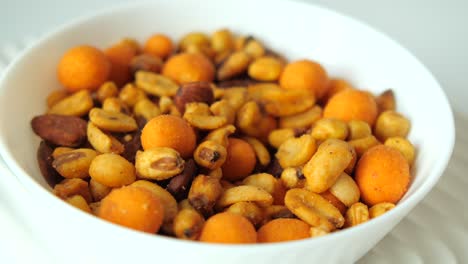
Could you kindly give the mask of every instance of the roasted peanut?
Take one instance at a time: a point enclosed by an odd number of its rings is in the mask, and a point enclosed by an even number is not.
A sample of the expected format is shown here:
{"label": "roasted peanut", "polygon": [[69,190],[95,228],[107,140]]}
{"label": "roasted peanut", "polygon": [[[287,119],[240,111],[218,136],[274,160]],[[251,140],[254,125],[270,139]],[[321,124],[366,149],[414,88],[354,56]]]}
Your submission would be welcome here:
{"label": "roasted peanut", "polygon": [[193,181],[188,195],[188,199],[191,205],[198,211],[204,215],[211,215],[213,212],[213,208],[221,194],[223,190],[221,185],[218,179],[212,178],[208,176],[202,175],[198,175]]}
{"label": "roasted peanut", "polygon": [[253,202],[262,207],[270,206],[273,202],[273,197],[266,191],[261,188],[255,186],[241,185],[242,186],[231,187],[233,188],[226,189],[219,199],[217,203],[217,208],[223,208],[239,202]]}
{"label": "roasted peanut", "polygon": [[185,199],[181,200],[178,204],[178,210],[180,211],[186,209],[188,209],[196,211],[193,207],[189,202],[188,199]]}
{"label": "roasted peanut", "polygon": [[174,98],[174,102],[180,112],[183,113],[185,112],[185,106],[187,103],[198,102],[205,103],[209,105],[213,102],[214,96],[212,88],[209,82],[194,82],[192,83],[183,84],[178,90]]}
{"label": "roasted peanut", "polygon": [[51,114],[42,115],[34,117],[31,121],[31,126],[33,130],[38,136],[47,141],[53,144],[61,146],[74,147],[81,145],[86,139],[86,121],[80,118],[72,116],[67,116]]}
{"label": "roasted peanut", "polygon": [[266,166],[270,163],[271,159],[270,154],[267,149],[262,142],[257,139],[253,137],[243,137],[242,139],[244,140],[251,145],[255,152],[257,159],[261,165]]}
{"label": "roasted peanut", "polygon": [[224,96],[226,89],[219,88],[219,87],[213,84],[211,86],[213,94],[215,100],[219,100],[220,99]]}
{"label": "roasted peanut", "polygon": [[262,118],[262,114],[259,105],[254,101],[250,101],[248,102],[247,102],[238,110],[236,123],[237,127],[245,133],[249,128],[258,126],[258,124]]}
{"label": "roasted peanut", "polygon": [[278,187],[278,183],[277,179],[270,174],[266,173],[258,173],[249,176],[245,178],[242,182],[243,185],[254,186],[258,187],[266,191],[272,195],[273,196],[275,192],[276,192]]}
{"label": "roasted peanut", "polygon": [[173,227],[176,237],[183,239],[192,240],[197,240],[200,234],[205,222],[204,218],[196,211],[191,209],[181,209],[177,214],[175,218],[174,217]]}
{"label": "roasted peanut", "polygon": [[369,211],[367,205],[363,204],[364,203],[357,202],[349,207],[346,213],[345,220],[345,226],[348,227],[356,226],[369,220]]}
{"label": "roasted peanut", "polygon": [[162,75],[151,72],[140,71],[135,74],[135,82],[138,88],[142,89],[144,91],[149,94],[157,96],[172,96],[176,95],[178,88],[179,88],[177,84],[169,78]]}
{"label": "roasted peanut", "polygon": [[121,154],[124,150],[123,144],[119,142],[116,138],[109,134],[103,132],[91,122],[88,122],[87,131],[87,137],[89,142],[93,147],[93,148],[102,153],[112,153]]}
{"label": "roasted peanut", "polygon": [[80,195],[75,195],[65,199],[66,202],[75,207],[79,209],[88,213],[92,213],[90,208],[88,204],[84,198]]}
{"label": "roasted peanut", "polygon": [[54,114],[72,116],[82,116],[87,114],[94,105],[93,100],[88,90],[82,90],[68,96],[54,104],[48,111],[48,114]]}
{"label": "roasted peanut", "polygon": [[173,149],[164,147],[156,147],[151,149],[143,151],[137,151],[135,161],[135,166],[139,177],[147,179],[162,180],[170,178],[182,172],[184,168],[184,160],[181,158],[179,153]]}
{"label": "roasted peanut", "polygon": [[340,120],[331,118],[322,118],[316,122],[312,130],[311,134],[314,139],[318,141],[323,141],[327,139],[332,138],[343,140],[347,139],[348,133],[348,128],[346,123]]}
{"label": "roasted peanut", "polygon": [[328,139],[319,146],[316,152],[304,167],[303,172],[307,182],[307,188],[314,192],[319,193],[326,191],[329,188],[335,183],[337,179],[350,163],[353,157],[352,152],[352,147],[345,142],[337,139]]}
{"label": "roasted peanut", "polygon": [[286,193],[285,200],[285,204],[287,208],[299,218],[314,227],[320,228],[326,231],[332,231],[343,226],[344,222],[344,219],[339,210],[318,194],[302,189],[291,189]]}
{"label": "roasted peanut", "polygon": [[348,207],[355,203],[359,201],[360,195],[360,191],[356,183],[352,177],[345,173],[342,173],[338,178],[334,184],[330,187],[329,191],[339,200]]}
{"label": "roasted peanut", "polygon": [[278,160],[280,164],[283,168],[301,166],[310,160],[313,155],[317,149],[315,141],[310,134],[305,134],[298,138],[292,138],[287,140],[281,144],[275,156]]}
{"label": "roasted peanut", "polygon": [[310,230],[310,236],[313,237],[317,237],[327,235],[329,232],[320,228],[315,227],[311,227]]}
{"label": "roasted peanut", "polygon": [[312,126],[316,121],[320,119],[322,115],[322,111],[323,111],[321,107],[316,105],[305,111],[304,112],[289,116],[281,117],[279,120],[279,127],[282,128],[307,128]]}
{"label": "roasted peanut", "polygon": [[373,147],[380,144],[380,142],[372,135],[366,137],[348,141],[349,144],[354,148],[356,152],[358,157],[361,157],[364,153],[365,152],[372,147]]}
{"label": "roasted peanut", "polygon": [[97,202],[101,201],[104,197],[108,195],[112,189],[112,188],[100,183],[94,179],[92,177],[89,183],[89,187],[91,194],[93,198],[93,201]]}
{"label": "roasted peanut", "polygon": [[136,103],[133,110],[134,110],[134,115],[143,117],[148,121],[157,116],[161,114],[161,111],[160,111],[158,106],[148,99],[142,99]]}
{"label": "roasted peanut", "polygon": [[221,167],[226,160],[227,152],[226,148],[222,145],[214,141],[209,140],[201,143],[197,146],[193,155],[195,160],[197,164],[203,167],[213,170]]}
{"label": "roasted peanut", "polygon": [[247,40],[243,49],[246,53],[254,58],[258,58],[262,57],[265,53],[266,52],[264,46],[258,41],[252,38],[251,38]]}
{"label": "roasted peanut", "polygon": [[110,153],[107,153],[96,156],[91,163],[89,169],[89,174],[91,178],[104,185],[110,187],[121,187],[130,184],[135,181],[136,178],[134,165],[121,156],[116,154]]}
{"label": "roasted peanut", "polygon": [[89,168],[92,161],[97,155],[97,152],[91,149],[83,148],[67,152],[60,155],[52,161],[52,166],[65,178],[85,178],[89,176]]}
{"label": "roasted peanut", "polygon": [[264,56],[256,59],[249,65],[248,72],[249,76],[256,80],[265,81],[274,81],[278,80],[283,69],[283,65],[281,61],[276,58],[268,56]]}
{"label": "roasted peanut", "polygon": [[56,158],[60,155],[67,152],[74,150],[74,148],[64,147],[58,147],[54,149],[52,153],[52,157],[55,159]]}
{"label": "roasted peanut", "polygon": [[242,105],[247,101],[248,96],[247,89],[244,87],[231,87],[231,88],[224,90],[224,92],[222,98],[223,99],[227,100],[227,102],[235,109],[236,113]]}
{"label": "roasted peanut", "polygon": [[231,32],[227,29],[222,29],[213,33],[210,40],[212,48],[218,53],[229,52],[234,49],[234,39]]}
{"label": "roasted peanut", "polygon": [[240,215],[248,219],[253,225],[258,227],[262,222],[264,218],[263,210],[253,202],[239,202],[232,205],[225,210],[229,212]]}
{"label": "roasted peanut", "polygon": [[55,105],[57,103],[68,96],[69,94],[67,90],[62,89],[60,90],[55,90],[48,94],[46,101],[49,109]]}
{"label": "roasted peanut", "polygon": [[296,217],[286,206],[282,205],[272,205],[265,208],[264,209],[264,220],[267,221],[279,218],[296,218]]}
{"label": "roasted peanut", "polygon": [[117,97],[119,92],[118,89],[118,88],[114,82],[112,82],[108,81],[101,85],[96,92],[96,98],[99,102],[103,103],[105,99],[113,97]]}
{"label": "roasted peanut", "polygon": [[130,132],[138,129],[137,123],[136,123],[135,119],[127,115],[122,113],[106,111],[98,108],[93,108],[89,114],[89,118],[91,122],[99,128],[107,131],[118,132]]}
{"label": "roasted peanut", "polygon": [[213,116],[210,111],[208,106],[203,103],[193,103],[195,102],[186,104],[186,110],[183,117],[189,123],[193,126],[199,128],[199,129],[210,130],[216,129],[226,125],[227,121],[226,117],[222,116]]}
{"label": "roasted peanut", "polygon": [[159,108],[161,112],[161,114],[166,114],[170,112],[171,111],[171,107],[175,107],[174,103],[170,97],[166,96],[161,96],[159,100]]}
{"label": "roasted peanut", "polygon": [[132,83],[128,83],[120,90],[119,97],[124,103],[130,107],[132,107],[140,100],[147,98],[145,92],[141,89],[137,87]]}
{"label": "roasted peanut", "polygon": [[225,117],[227,121],[226,123],[229,124],[234,124],[236,117],[236,113],[234,108],[229,104],[227,100],[221,99],[223,100],[218,101],[214,103],[210,106],[210,110],[214,115],[219,116]]}
{"label": "roasted peanut", "polygon": [[397,149],[398,151],[402,153],[405,158],[410,166],[414,163],[415,155],[415,148],[411,143],[410,141],[404,138],[400,137],[390,137],[385,141],[384,145]]}
{"label": "roasted peanut", "polygon": [[367,122],[360,120],[352,120],[348,122],[349,133],[348,136],[348,140],[352,140],[364,138],[372,135],[372,133],[371,128]]}
{"label": "roasted peanut", "polygon": [[268,137],[268,141],[270,145],[278,149],[280,146],[282,144],[289,139],[291,139],[295,137],[295,132],[293,129],[289,128],[283,128],[281,129],[276,129],[271,132]]}
{"label": "roasted peanut", "polygon": [[111,97],[105,99],[102,104],[102,109],[106,111],[113,112],[118,112],[126,114],[131,112],[130,111],[127,105],[120,99],[116,97]]}
{"label": "roasted peanut", "polygon": [[199,46],[208,46],[210,45],[210,41],[207,35],[203,33],[199,32],[191,32],[182,37],[182,38],[179,43],[179,48],[181,51],[185,51],[188,47],[192,45]]}
{"label": "roasted peanut", "polygon": [[384,203],[379,203],[373,206],[369,209],[369,217],[372,219],[377,217],[387,212],[395,207],[395,204],[386,202],[382,202]]}
{"label": "roasted peanut", "polygon": [[229,146],[228,145],[228,137],[235,132],[236,128],[232,125],[229,125],[213,130],[206,136],[204,140],[207,141],[213,141],[220,144],[225,147]]}
{"label": "roasted peanut", "polygon": [[351,149],[352,158],[351,160],[347,167],[345,168],[344,172],[348,174],[348,175],[352,175],[355,167],[357,163],[358,159],[358,156],[356,151],[354,147],[352,148]]}
{"label": "roasted peanut", "polygon": [[221,65],[216,73],[217,79],[221,81],[225,80],[230,79],[243,73],[246,71],[249,65],[253,58],[244,51],[238,51],[231,54]]}
{"label": "roasted peanut", "polygon": [[394,111],[386,111],[381,113],[378,117],[375,125],[374,132],[376,136],[379,140],[384,141],[390,137],[401,137],[405,138],[408,134],[410,129],[410,122],[407,118],[400,114]]}
{"label": "roasted peanut", "polygon": [[149,72],[158,73],[162,70],[163,62],[161,58],[148,54],[141,54],[132,58],[132,59],[129,66],[130,66],[130,71],[133,77],[137,72],[141,71],[144,71]]}
{"label": "roasted peanut", "polygon": [[77,178],[74,178],[70,179],[66,179],[55,185],[53,191],[54,194],[62,199],[65,199],[71,197],[75,195],[79,195],[83,197],[87,202],[91,202],[92,200],[90,189],[87,182],[81,179]]}
{"label": "roasted peanut", "polygon": [[394,94],[392,90],[391,89],[387,89],[389,90],[386,90],[378,96],[377,95],[376,102],[380,113],[381,112],[387,111],[391,110],[394,111],[396,108],[396,103]]}
{"label": "roasted peanut", "polygon": [[298,167],[295,168],[291,167],[289,168],[285,168],[281,174],[280,178],[282,182],[283,186],[284,186],[288,189],[299,188],[303,188],[305,185],[305,178],[302,172],[302,168]]}

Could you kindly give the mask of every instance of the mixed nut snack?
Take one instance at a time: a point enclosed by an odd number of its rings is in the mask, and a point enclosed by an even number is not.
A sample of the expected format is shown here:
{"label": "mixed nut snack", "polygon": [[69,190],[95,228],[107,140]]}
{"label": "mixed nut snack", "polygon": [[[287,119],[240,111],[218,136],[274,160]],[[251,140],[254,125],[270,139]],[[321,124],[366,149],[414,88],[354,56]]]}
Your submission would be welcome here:
{"label": "mixed nut snack", "polygon": [[252,36],[236,36],[225,28],[210,34],[193,32],[183,36],[177,44],[163,34],[152,35],[142,46],[135,40],[126,38],[104,50],[85,45],[72,48],[65,53],[58,64],[58,79],[64,88],[50,93],[47,98],[47,112],[31,119],[32,130],[42,139],[37,154],[39,168],[56,196],[79,209],[103,219],[140,231],[190,240],[219,243],[263,243],[303,239],[320,236],[366,222],[392,209],[406,193],[411,180],[410,169],[415,159],[415,148],[407,138],[411,125],[409,120],[396,111],[396,103],[392,89],[376,95],[353,86],[345,80],[330,78],[320,63],[307,59],[290,62]]}

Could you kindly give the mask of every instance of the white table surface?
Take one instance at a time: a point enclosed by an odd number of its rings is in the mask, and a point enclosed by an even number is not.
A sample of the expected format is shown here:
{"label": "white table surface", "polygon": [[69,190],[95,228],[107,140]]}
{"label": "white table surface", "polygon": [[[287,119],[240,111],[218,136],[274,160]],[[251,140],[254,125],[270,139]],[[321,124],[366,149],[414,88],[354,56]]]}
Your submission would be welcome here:
{"label": "white table surface", "polygon": [[[468,144],[468,136],[463,136],[468,128],[468,84],[465,80],[468,72],[468,0],[402,0],[386,1],[364,0],[357,1],[337,0],[313,0],[308,2],[315,3],[357,18],[386,33],[411,51],[432,71],[446,92],[456,113],[457,129],[457,142],[453,158],[445,175],[438,185],[416,209],[366,256],[361,262],[368,263],[468,263],[468,253],[466,249],[468,242],[468,207],[465,201],[468,178],[464,177],[468,161],[463,152]],[[19,49],[51,29],[75,17],[95,12],[100,9],[130,1],[126,0],[82,0],[78,1],[32,0],[0,0],[0,71],[16,54]],[[37,238],[32,238],[31,231],[21,223],[6,218],[11,211],[14,200],[5,189],[0,188],[0,226],[8,232],[0,234],[0,260],[11,259],[12,263],[31,263],[32,258],[37,263],[51,263],[49,261],[40,262],[48,257],[40,256],[42,252]],[[453,234],[444,232],[445,225],[458,225],[460,231],[456,233],[457,239],[453,240]],[[30,250],[25,254],[21,254],[17,247]],[[429,214],[431,219],[421,223]],[[418,231],[414,236],[407,233]]]}

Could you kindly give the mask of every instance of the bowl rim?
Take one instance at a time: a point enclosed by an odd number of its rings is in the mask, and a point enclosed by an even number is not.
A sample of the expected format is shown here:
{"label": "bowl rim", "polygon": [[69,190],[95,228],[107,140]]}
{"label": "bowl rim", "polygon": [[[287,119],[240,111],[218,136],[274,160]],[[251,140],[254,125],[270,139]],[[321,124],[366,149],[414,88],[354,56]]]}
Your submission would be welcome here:
{"label": "bowl rim", "polygon": [[[169,246],[186,246],[195,247],[200,250],[209,249],[227,250],[245,253],[253,253],[262,250],[266,251],[292,248],[306,244],[311,247],[352,234],[360,232],[369,227],[379,225],[379,223],[393,219],[400,220],[407,215],[401,216],[398,212],[407,207],[411,209],[425,197],[442,176],[444,171],[447,166],[452,154],[455,141],[455,130],[453,113],[446,95],[441,86],[432,73],[416,56],[388,35],[360,20],[353,17],[314,3],[309,3],[297,0],[288,1],[284,0],[261,0],[260,2],[277,5],[291,5],[297,8],[312,8],[322,13],[326,13],[335,17],[339,17],[361,28],[365,28],[392,45],[406,56],[414,60],[422,70],[426,72],[435,86],[435,92],[439,92],[441,106],[447,117],[447,135],[445,152],[440,154],[428,176],[414,193],[389,212],[377,218],[357,226],[329,234],[325,236],[293,241],[270,243],[245,244],[241,245],[212,243],[202,243],[146,233],[138,231],[105,221],[71,206],[62,201],[33,179],[23,168],[18,165],[8,149],[5,141],[4,132],[0,130],[0,155],[12,177],[11,179],[19,182],[31,196],[38,196],[42,200],[47,200],[55,209],[68,215],[75,214],[82,214],[83,224],[98,225],[103,232],[94,235],[100,236],[109,231],[121,230],[122,235],[128,235],[140,240],[146,239],[149,243],[159,240]],[[145,0],[120,4],[81,15],[49,31],[24,50],[9,64],[0,77],[0,97],[2,97],[5,90],[4,85],[10,73],[15,71],[20,61],[30,54],[34,54],[45,43],[51,38],[63,32],[100,17],[109,15],[116,12],[140,8],[157,4],[157,3]],[[180,0],[179,4],[184,2]]]}

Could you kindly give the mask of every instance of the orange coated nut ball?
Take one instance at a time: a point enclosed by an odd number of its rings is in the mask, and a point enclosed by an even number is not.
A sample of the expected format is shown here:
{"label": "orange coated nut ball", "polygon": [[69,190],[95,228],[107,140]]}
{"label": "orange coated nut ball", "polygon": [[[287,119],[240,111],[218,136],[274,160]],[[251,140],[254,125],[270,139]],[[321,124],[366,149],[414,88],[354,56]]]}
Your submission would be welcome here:
{"label": "orange coated nut ball", "polygon": [[261,227],[258,231],[258,242],[262,243],[273,242],[278,242],[296,240],[304,239],[310,237],[310,226],[304,222],[300,220],[296,219],[284,218],[279,218],[269,222]]}
{"label": "orange coated nut ball", "polygon": [[254,151],[250,144],[243,140],[235,138],[229,138],[229,143],[227,149],[227,157],[225,162],[222,166],[223,178],[230,181],[234,181],[241,180],[250,175],[254,168],[256,164],[256,156]]}
{"label": "orange coated nut ball", "polygon": [[407,191],[411,177],[408,163],[404,156],[397,150],[384,145],[378,145],[366,151],[359,161],[356,168],[355,175],[356,182],[361,192],[361,198],[367,205],[371,206],[383,202],[388,202],[396,204],[403,196]]}
{"label": "orange coated nut ball", "polygon": [[217,243],[239,244],[250,243],[256,243],[257,235],[254,227],[251,222],[244,217],[239,215],[227,212],[215,214],[207,220],[202,230],[200,237],[200,241],[206,242]]}
{"label": "orange coated nut ball", "polygon": [[308,60],[300,60],[288,64],[284,69],[281,75],[280,80],[280,87],[287,89],[301,89],[308,90],[314,93],[317,99],[322,98],[326,93],[328,89],[328,78],[327,74],[325,70],[319,63]]}
{"label": "orange coated nut ball", "polygon": [[58,64],[57,75],[60,82],[66,89],[72,92],[80,90],[95,90],[106,81],[108,80],[111,68],[111,64],[103,52],[94,47],[85,45],[72,48],[65,53]]}
{"label": "orange coated nut ball", "polygon": [[196,136],[192,127],[182,118],[172,115],[160,115],[150,120],[143,128],[141,136],[141,143],[145,151],[154,147],[168,147],[177,151],[183,158],[187,158],[191,156],[196,146]]}
{"label": "orange coated nut ball", "polygon": [[211,82],[214,80],[215,70],[213,65],[210,60],[203,55],[196,53],[181,53],[176,55],[169,58],[163,67],[162,74],[172,79],[180,84],[184,84],[192,82],[201,82],[199,81]]}
{"label": "orange coated nut ball", "polygon": [[173,50],[173,43],[171,39],[165,35],[161,34],[155,34],[150,37],[146,42],[144,46],[144,52],[164,59],[165,58],[172,54]]}
{"label": "orange coated nut ball", "polygon": [[159,229],[162,223],[164,215],[164,209],[162,203],[154,194],[147,190],[139,187],[128,186],[117,189],[115,189],[101,201],[101,205],[97,215],[101,218],[117,224],[141,231],[151,233],[156,233]]}
{"label": "orange coated nut ball", "polygon": [[105,50],[105,54],[110,62],[111,64],[111,68],[110,75],[109,79],[115,83],[119,87],[123,86],[126,83],[131,80],[131,75],[129,66],[133,58],[137,53],[135,46],[128,42],[121,42],[110,47]]}
{"label": "orange coated nut ball", "polygon": [[365,91],[356,90],[352,89],[347,89],[333,96],[328,102],[325,107],[323,113],[323,117],[328,118],[333,118],[340,119],[346,122],[353,120],[359,120],[367,122],[372,127],[377,117],[378,112],[377,105],[375,100],[371,94]]}

